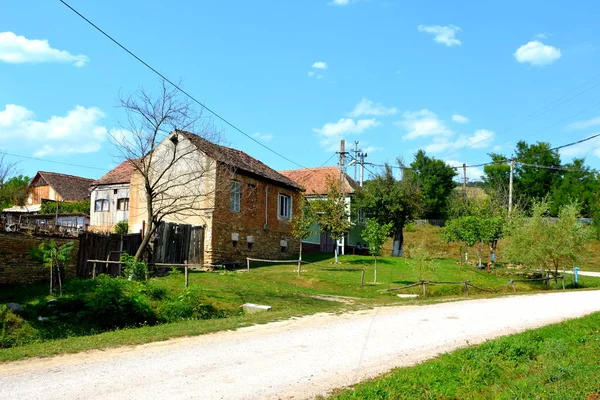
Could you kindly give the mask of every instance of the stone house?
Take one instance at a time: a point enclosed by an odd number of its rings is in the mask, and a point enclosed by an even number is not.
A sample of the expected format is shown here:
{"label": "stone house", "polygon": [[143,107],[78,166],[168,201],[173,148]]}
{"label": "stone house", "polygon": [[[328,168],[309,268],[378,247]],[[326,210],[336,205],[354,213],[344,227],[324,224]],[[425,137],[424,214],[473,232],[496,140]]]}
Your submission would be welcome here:
{"label": "stone house", "polygon": [[129,219],[130,187],[131,178],[135,169],[132,163],[127,160],[97,180],[92,182],[90,189],[90,218],[91,224],[89,230],[99,232],[110,232],[114,231],[114,227],[118,222]]}
{"label": "stone house", "polygon": [[[338,243],[340,254],[352,253],[357,244],[361,242],[361,247],[364,247],[364,242],[361,237],[361,233],[364,227],[364,225],[359,212],[352,209],[352,198],[359,187],[358,183],[346,174],[342,175],[338,166],[330,166],[329,167],[309,168],[294,170],[279,171],[281,174],[296,182],[299,185],[304,188],[306,199],[310,201],[327,196],[329,190],[328,185],[332,180],[338,182],[342,179],[343,189],[347,209],[352,225],[349,232]],[[303,249],[309,252],[319,251],[327,253],[334,252],[336,241],[321,231],[318,225],[314,225],[313,229],[316,233],[303,241]]]}
{"label": "stone house", "polygon": [[[277,172],[258,160],[241,151],[213,143],[189,132],[177,130],[171,133],[154,151],[150,170],[163,175],[155,184],[165,192],[153,207],[161,207],[165,215],[162,222],[185,224],[203,228],[204,263],[211,264],[245,262],[246,257],[269,259],[289,259],[297,256],[299,243],[292,236],[291,223],[293,215],[298,212],[303,191],[297,183]],[[140,232],[148,222],[144,182],[140,173],[136,171],[131,178],[129,221],[130,232]]]}

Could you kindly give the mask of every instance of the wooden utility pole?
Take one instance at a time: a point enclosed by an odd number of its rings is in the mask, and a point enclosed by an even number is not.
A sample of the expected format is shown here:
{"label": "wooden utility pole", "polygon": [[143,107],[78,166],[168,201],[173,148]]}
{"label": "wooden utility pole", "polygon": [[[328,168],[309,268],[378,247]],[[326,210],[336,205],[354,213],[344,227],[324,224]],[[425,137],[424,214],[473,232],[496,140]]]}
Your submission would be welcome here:
{"label": "wooden utility pole", "polygon": [[514,158],[511,158],[510,163],[509,187],[508,211],[509,218],[512,212],[513,194],[513,185],[514,165]]}

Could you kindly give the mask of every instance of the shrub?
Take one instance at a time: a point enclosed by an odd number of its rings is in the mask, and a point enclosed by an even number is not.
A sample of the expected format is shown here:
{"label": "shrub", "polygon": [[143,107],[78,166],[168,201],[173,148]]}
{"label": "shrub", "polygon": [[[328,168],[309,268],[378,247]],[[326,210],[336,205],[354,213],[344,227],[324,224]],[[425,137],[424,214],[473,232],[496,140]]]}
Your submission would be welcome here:
{"label": "shrub", "polygon": [[116,234],[127,234],[129,229],[128,222],[128,220],[121,220],[123,221],[120,221],[114,226],[114,230]]}
{"label": "shrub", "polygon": [[143,281],[147,280],[147,266],[144,262],[135,260],[135,257],[126,253],[121,256],[120,261],[124,264],[123,271],[124,276],[130,280],[139,281]]}
{"label": "shrub", "polygon": [[10,310],[4,305],[0,305],[0,348],[6,348],[15,346],[19,346],[35,342],[38,338],[38,335],[35,329],[26,321],[21,317]]}
{"label": "shrub", "polygon": [[161,304],[158,311],[160,319],[165,322],[171,322],[184,319],[207,319],[223,317],[223,314],[216,309],[211,305],[204,303],[199,293],[190,290],[186,290],[174,300]]}

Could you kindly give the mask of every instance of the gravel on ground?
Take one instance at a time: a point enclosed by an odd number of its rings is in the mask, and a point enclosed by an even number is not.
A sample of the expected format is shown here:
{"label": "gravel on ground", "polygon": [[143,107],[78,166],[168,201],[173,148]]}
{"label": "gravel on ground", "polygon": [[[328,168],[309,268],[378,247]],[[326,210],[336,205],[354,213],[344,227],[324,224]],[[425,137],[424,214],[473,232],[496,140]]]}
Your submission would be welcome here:
{"label": "gravel on ground", "polygon": [[482,342],[489,339],[600,311],[600,291],[570,291],[461,301],[430,305],[383,307],[338,315],[320,314],[218,333],[135,346],[0,364],[0,399],[304,399],[326,394],[332,389],[349,385],[381,374],[395,367],[413,365],[442,353]]}

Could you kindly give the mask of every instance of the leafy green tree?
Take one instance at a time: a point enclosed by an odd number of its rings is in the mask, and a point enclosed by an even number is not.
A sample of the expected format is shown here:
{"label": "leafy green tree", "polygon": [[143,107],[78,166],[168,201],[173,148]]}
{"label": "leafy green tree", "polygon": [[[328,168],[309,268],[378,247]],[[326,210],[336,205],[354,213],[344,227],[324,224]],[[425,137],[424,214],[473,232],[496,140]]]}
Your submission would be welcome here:
{"label": "leafy green tree", "polygon": [[560,208],[575,201],[581,205],[581,214],[585,217],[592,217],[595,211],[599,209],[599,204],[598,193],[600,193],[600,182],[598,178],[598,172],[585,165],[585,159],[581,158],[576,158],[570,163],[565,165],[564,177],[556,183],[550,196],[551,200],[549,206],[551,215],[557,216]]}
{"label": "leafy green tree", "polygon": [[423,198],[423,218],[445,218],[449,198],[456,185],[453,179],[458,173],[443,161],[427,156],[424,150],[418,150],[413,161],[410,165],[414,172],[416,182],[420,187]]}
{"label": "leafy green tree", "polygon": [[364,187],[356,193],[356,205],[370,218],[375,220],[382,225],[391,223],[390,236],[394,238],[394,245],[393,256],[402,256],[403,242],[403,226],[421,213],[423,206],[423,202],[421,192],[416,180],[415,174],[409,170],[405,170],[401,180],[397,180],[394,176],[391,168],[387,163],[382,173],[365,183]]}
{"label": "leafy green tree", "polygon": [[585,246],[591,237],[589,227],[580,221],[579,207],[575,202],[561,206],[556,219],[549,218],[549,205],[546,199],[533,204],[531,217],[516,216],[510,220],[504,254],[511,262],[522,263],[532,267],[540,267],[544,269],[554,268],[555,274],[558,274],[559,265],[572,265],[581,259],[585,253]]}
{"label": "leafy green tree", "polygon": [[313,230],[313,226],[316,222],[316,216],[309,201],[304,199],[300,208],[300,213],[295,213],[292,219],[292,234],[299,242],[298,276],[300,276],[302,259],[302,241],[306,239],[315,233]]}
{"label": "leafy green tree", "polygon": [[443,230],[442,234],[445,240],[449,242],[459,242],[464,243],[466,247],[471,247],[475,249],[478,259],[478,265],[482,266],[482,258],[483,246],[488,246],[490,253],[490,261],[494,259],[498,240],[502,238],[504,230],[504,219],[501,217],[465,216],[458,218],[449,220]]}
{"label": "leafy green tree", "polygon": [[515,165],[514,173],[516,178],[514,185],[516,193],[528,200],[528,207],[534,200],[541,200],[551,192],[555,184],[559,183],[561,176],[561,172],[558,168],[562,165],[558,150],[551,150],[551,145],[547,142],[539,142],[529,145],[524,141],[518,141],[515,153],[515,157],[518,161]]}
{"label": "leafy green tree", "polygon": [[392,228],[392,223],[380,224],[375,219],[367,219],[365,227],[361,234],[362,238],[368,243],[370,253],[374,258],[374,283],[377,283],[377,256],[381,256],[383,246]]}
{"label": "leafy green tree", "polygon": [[29,185],[31,178],[23,175],[19,175],[8,179],[5,183],[0,182],[0,210],[6,208],[13,206],[25,206],[29,192]]}
{"label": "leafy green tree", "polygon": [[74,248],[74,242],[70,241],[60,246],[54,241],[50,241],[41,243],[38,248],[30,249],[30,254],[32,258],[43,263],[46,267],[50,269],[50,294],[54,293],[54,274],[56,274],[59,287],[59,295],[62,295],[62,277],[68,264],[72,257]]}
{"label": "leafy green tree", "polygon": [[336,241],[335,250],[335,262],[338,263],[338,240],[344,236],[349,230],[351,226],[349,213],[345,197],[341,191],[339,182],[334,179],[328,179],[328,186],[329,188],[327,197],[312,201],[316,212],[316,220],[322,231],[330,235],[330,237]]}
{"label": "leafy green tree", "polygon": [[[484,184],[484,188],[490,199],[490,202],[495,205],[495,208],[499,210],[507,210],[508,206],[510,167],[509,162],[504,155],[496,153],[488,153],[493,163],[488,165],[484,166],[484,174],[482,177]],[[518,177],[514,177],[515,183]],[[513,203],[515,200],[513,194]]]}

